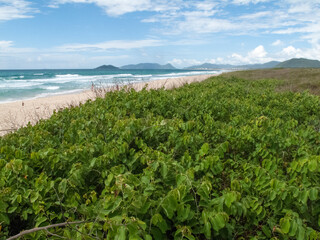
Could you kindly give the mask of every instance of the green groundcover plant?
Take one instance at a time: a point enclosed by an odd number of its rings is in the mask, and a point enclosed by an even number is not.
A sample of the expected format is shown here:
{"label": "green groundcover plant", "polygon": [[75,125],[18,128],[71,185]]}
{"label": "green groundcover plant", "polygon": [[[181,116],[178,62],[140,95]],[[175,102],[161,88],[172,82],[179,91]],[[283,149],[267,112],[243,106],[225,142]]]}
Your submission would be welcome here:
{"label": "green groundcover plant", "polygon": [[307,93],[277,92],[273,90],[279,82],[272,80],[248,81],[235,78],[216,77],[203,82],[168,91],[164,90],[122,91],[108,93],[105,98],[57,112],[49,119],[21,129],[0,139],[0,238],[5,239],[27,230],[62,223],[66,225],[39,230],[23,235],[22,239],[171,239],[320,239],[320,200],[319,196],[320,170],[320,98]]}

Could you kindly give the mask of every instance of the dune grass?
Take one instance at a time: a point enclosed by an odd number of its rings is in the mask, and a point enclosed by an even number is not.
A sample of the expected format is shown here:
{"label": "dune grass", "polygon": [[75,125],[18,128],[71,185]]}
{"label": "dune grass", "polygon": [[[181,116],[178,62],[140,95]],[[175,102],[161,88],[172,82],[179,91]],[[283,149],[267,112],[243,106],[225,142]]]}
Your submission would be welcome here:
{"label": "dune grass", "polygon": [[272,79],[276,79],[281,81],[277,88],[278,91],[285,91],[302,92],[307,90],[311,93],[316,95],[320,95],[320,69],[310,68],[299,68],[295,69],[262,69],[256,70],[238,71],[234,72],[224,73],[223,76],[228,77],[235,77],[249,80]]}

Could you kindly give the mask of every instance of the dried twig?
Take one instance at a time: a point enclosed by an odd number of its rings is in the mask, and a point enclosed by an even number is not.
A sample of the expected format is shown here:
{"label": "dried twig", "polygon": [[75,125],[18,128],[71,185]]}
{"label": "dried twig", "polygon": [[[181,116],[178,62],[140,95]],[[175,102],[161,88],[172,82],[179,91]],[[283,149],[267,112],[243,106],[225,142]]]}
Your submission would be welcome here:
{"label": "dried twig", "polygon": [[60,227],[64,227],[70,225],[74,225],[86,223],[91,221],[75,221],[73,222],[67,222],[55,224],[50,225],[42,227],[39,227],[23,231],[22,232],[7,239],[7,240],[11,240],[16,239],[25,235],[39,231],[46,230],[50,228]]}

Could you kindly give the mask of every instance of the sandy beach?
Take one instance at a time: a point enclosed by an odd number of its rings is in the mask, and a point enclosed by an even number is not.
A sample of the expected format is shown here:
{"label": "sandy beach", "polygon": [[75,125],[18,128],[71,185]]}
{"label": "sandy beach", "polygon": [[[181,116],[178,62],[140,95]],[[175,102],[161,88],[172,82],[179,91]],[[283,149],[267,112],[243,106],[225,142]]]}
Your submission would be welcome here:
{"label": "sandy beach", "polygon": [[[1,136],[27,125],[28,123],[35,124],[41,119],[46,119],[50,117],[54,111],[72,106],[76,106],[87,101],[89,99],[94,100],[99,94],[99,89],[96,89],[96,91],[88,90],[78,93],[66,95],[58,95],[49,97],[26,100],[0,104],[0,136]],[[147,89],[158,89],[163,87],[166,89],[170,89],[180,87],[186,84],[203,81],[213,76],[217,76],[218,74],[212,75],[200,75],[166,79],[157,80],[146,82],[133,84],[126,87],[134,88],[137,92],[147,86]],[[119,87],[113,87],[105,91],[111,91],[119,89]]]}

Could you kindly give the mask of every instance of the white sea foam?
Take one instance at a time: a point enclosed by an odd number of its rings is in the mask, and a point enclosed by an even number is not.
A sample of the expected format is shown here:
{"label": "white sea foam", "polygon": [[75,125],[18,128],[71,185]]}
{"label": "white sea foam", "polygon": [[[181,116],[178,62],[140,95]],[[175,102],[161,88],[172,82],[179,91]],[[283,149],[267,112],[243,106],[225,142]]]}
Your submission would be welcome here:
{"label": "white sea foam", "polygon": [[13,89],[18,89],[32,87],[39,85],[41,85],[42,84],[31,82],[29,82],[25,80],[6,80],[0,83],[0,90],[1,88],[6,89],[6,88]]}
{"label": "white sea foam", "polygon": [[153,76],[154,75],[133,75],[134,78],[149,78]]}
{"label": "white sea foam", "polygon": [[35,73],[32,75],[37,76],[43,76],[45,74],[43,73]]}
{"label": "white sea foam", "polygon": [[57,78],[64,78],[77,77],[81,75],[77,74],[64,74],[62,75],[56,75]]}
{"label": "white sea foam", "polygon": [[58,86],[46,86],[48,87],[43,87],[43,89],[50,90],[57,90],[61,88]]}

